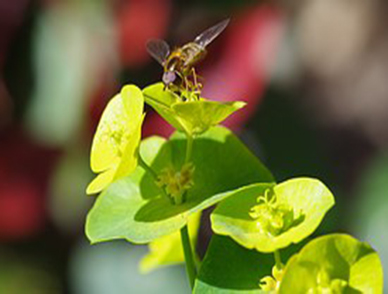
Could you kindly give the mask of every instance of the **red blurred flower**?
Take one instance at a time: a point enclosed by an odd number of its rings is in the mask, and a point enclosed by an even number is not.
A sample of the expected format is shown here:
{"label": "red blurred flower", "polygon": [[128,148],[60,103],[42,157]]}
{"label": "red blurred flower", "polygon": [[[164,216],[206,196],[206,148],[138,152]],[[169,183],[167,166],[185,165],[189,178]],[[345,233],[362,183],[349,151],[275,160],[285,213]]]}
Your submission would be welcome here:
{"label": "red blurred flower", "polygon": [[34,144],[17,129],[10,129],[7,133],[1,135],[0,155],[0,239],[5,240],[11,240],[33,235],[43,229],[46,218],[45,203],[46,189],[50,174],[58,154],[58,152],[41,147]]}
{"label": "red blurred flower", "polygon": [[118,8],[118,16],[119,48],[122,61],[126,66],[136,66],[140,65],[149,59],[149,55],[146,51],[145,46],[146,42],[151,38],[163,38],[167,30],[167,27],[171,11],[171,5],[170,0],[133,0],[131,1],[127,1]]}
{"label": "red blurred flower", "polygon": [[22,176],[12,176],[0,175],[2,179],[0,183],[0,239],[15,239],[33,234],[41,229],[45,219],[44,215],[43,200],[38,189],[32,180]]}

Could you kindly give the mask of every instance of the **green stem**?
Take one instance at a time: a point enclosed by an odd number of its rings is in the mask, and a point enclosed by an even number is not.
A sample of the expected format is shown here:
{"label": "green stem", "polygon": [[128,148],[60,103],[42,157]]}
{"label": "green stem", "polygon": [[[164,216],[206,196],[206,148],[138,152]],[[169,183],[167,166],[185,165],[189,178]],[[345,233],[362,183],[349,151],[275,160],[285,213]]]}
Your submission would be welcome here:
{"label": "green stem", "polygon": [[281,260],[280,252],[279,250],[275,250],[274,252],[275,264],[277,268],[278,269],[280,270],[283,266]]}
{"label": "green stem", "polygon": [[188,163],[190,160],[192,153],[193,143],[193,139],[192,135],[187,135],[187,141],[186,150],[185,163]]}
{"label": "green stem", "polygon": [[186,265],[186,269],[189,279],[191,288],[193,289],[196,277],[196,268],[193,256],[193,253],[189,236],[187,224],[180,230],[181,236],[181,240],[183,248],[185,259]]}
{"label": "green stem", "polygon": [[[140,155],[139,156],[139,165],[148,173],[152,176],[155,182],[155,184],[158,180],[158,176],[156,172],[146,163]],[[160,189],[162,192],[163,196],[167,197],[171,202],[173,204],[175,204],[173,198],[168,196],[164,188],[160,187]]]}
{"label": "green stem", "polygon": [[[189,163],[191,158],[193,147],[193,136],[186,133],[187,142],[186,147],[186,151],[184,164],[185,164]],[[186,202],[187,198],[187,192],[186,190],[182,196],[182,201],[185,202]]]}
{"label": "green stem", "polygon": [[146,172],[150,173],[152,177],[153,177],[156,182],[158,179],[157,173],[146,163],[140,155],[139,156],[139,164]]}

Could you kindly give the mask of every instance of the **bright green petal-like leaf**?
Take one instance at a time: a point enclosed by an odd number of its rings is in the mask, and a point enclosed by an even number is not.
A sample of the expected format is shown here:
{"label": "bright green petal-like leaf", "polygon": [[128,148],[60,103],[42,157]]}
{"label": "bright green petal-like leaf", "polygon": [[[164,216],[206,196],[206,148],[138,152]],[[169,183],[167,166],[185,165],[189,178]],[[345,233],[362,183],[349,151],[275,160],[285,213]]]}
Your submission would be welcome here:
{"label": "bright green petal-like leaf", "polygon": [[137,152],[141,137],[141,127],[144,116],[143,112],[144,100],[143,95],[140,89],[133,85],[127,85],[122,89],[120,94],[116,95],[108,104],[102,116],[92,143],[91,154],[91,167],[94,172],[104,172],[91,183],[87,189],[87,194],[96,193],[102,190],[112,181],[128,175],[133,172],[137,165]]}
{"label": "bright green petal-like leaf", "polygon": [[138,149],[140,144],[141,138],[141,131],[142,123],[144,118],[144,114],[137,126],[135,126],[133,130],[128,137],[128,143],[122,155],[120,163],[117,168],[114,178],[114,180],[127,176],[134,171],[137,166],[138,160]]}
{"label": "bright green petal-like leaf", "polygon": [[172,92],[164,89],[165,87],[163,83],[159,82],[151,85],[143,89],[143,93],[145,97],[145,100],[147,104],[152,101],[156,103],[170,108],[172,105],[180,101],[180,100],[179,96],[178,96]]}
{"label": "bright green petal-like leaf", "polygon": [[138,123],[143,120],[144,98],[141,90],[137,86],[131,85],[127,85],[122,88],[120,94],[122,97],[123,102],[127,115],[129,124],[128,127],[131,133],[138,127]]}
{"label": "bright green petal-like leaf", "polygon": [[146,103],[150,105],[168,122],[175,128],[180,131],[183,131],[190,135],[203,133],[211,127],[220,123],[233,113],[246,105],[246,103],[239,101],[223,103],[215,101],[210,101],[202,98],[196,101],[183,101],[176,95],[169,91],[164,89],[163,83],[158,83],[147,87],[143,91]]}
{"label": "bright green petal-like leaf", "polygon": [[288,261],[284,273],[280,286],[279,293],[343,293],[383,293],[383,275],[381,263],[377,253],[367,244],[359,241],[351,236],[343,234],[333,234],[317,238],[308,243],[302,250]]}
{"label": "bright green petal-like leaf", "polygon": [[[172,265],[185,262],[184,255],[181,241],[180,230],[171,234],[152,241],[149,245],[150,252],[141,260],[140,265],[140,272],[147,273],[163,266]],[[191,240],[191,244],[194,252],[195,252],[197,238],[200,222],[201,213],[199,212],[190,216],[188,223],[189,235]]]}
{"label": "bright green petal-like leaf", "polygon": [[[334,204],[334,197],[324,184],[315,179],[305,178],[297,178],[272,186],[265,184],[252,185],[242,189],[232,197],[222,202],[211,215],[212,225],[212,229],[218,234],[231,236],[238,243],[250,249],[255,249],[262,252],[271,252],[288,246],[292,243],[297,243],[312,234],[318,226],[326,213]],[[277,197],[265,202],[258,203],[258,199],[264,199],[268,192],[269,197]]]}
{"label": "bright green petal-like leaf", "polygon": [[[191,161],[195,168],[193,179],[194,185],[186,194],[187,201],[179,205],[174,205],[161,191],[149,175],[144,176],[144,171],[140,167],[131,175],[114,183],[99,196],[87,219],[86,230],[88,237],[93,243],[112,239],[123,238],[136,243],[146,243],[174,232],[183,227],[187,222],[188,216],[211,206],[225,198],[239,192],[241,186],[259,182],[273,182],[273,177],[254,155],[228,130],[222,127],[215,127],[195,139]],[[186,137],[181,133],[175,133],[169,141],[164,142],[156,138],[147,139],[140,145],[140,154],[147,154],[149,158],[143,157],[146,162],[158,173],[167,167],[180,168],[184,163],[186,144]],[[153,153],[155,157],[149,156]]]}
{"label": "bright green petal-like leaf", "polygon": [[115,169],[110,169],[97,175],[88,186],[86,192],[88,194],[94,194],[99,192],[102,190],[112,182],[114,178],[115,173]]}
{"label": "bright green petal-like leaf", "polygon": [[171,107],[175,103],[179,102],[179,97],[171,92],[169,91],[165,91],[163,83],[156,83],[145,88],[143,91],[145,102],[153,108],[171,125],[176,129],[180,131],[185,131],[185,130],[179,118]]}
{"label": "bright green petal-like leaf", "polygon": [[239,101],[223,103],[218,102],[214,101],[202,100],[194,101],[177,103],[172,105],[172,109],[174,110],[176,114],[181,120],[183,126],[187,133],[192,134],[198,134],[202,133],[212,126],[214,126],[218,124],[224,120],[233,113],[246,105],[246,103]]}
{"label": "bright green petal-like leaf", "polygon": [[95,172],[100,172],[109,168],[113,162],[118,162],[119,158],[117,150],[117,143],[113,140],[110,139],[113,132],[112,128],[125,130],[127,127],[127,115],[124,107],[122,98],[120,94],[118,94],[112,98],[107,105],[102,115],[94,137],[91,149],[91,169]]}

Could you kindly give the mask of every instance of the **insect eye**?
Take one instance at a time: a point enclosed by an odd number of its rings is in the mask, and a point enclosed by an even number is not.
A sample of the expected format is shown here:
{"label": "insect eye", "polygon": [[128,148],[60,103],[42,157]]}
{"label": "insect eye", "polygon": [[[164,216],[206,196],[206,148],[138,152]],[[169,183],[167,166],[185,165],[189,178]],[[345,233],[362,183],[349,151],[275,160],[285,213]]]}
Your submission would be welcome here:
{"label": "insect eye", "polygon": [[168,71],[163,74],[163,83],[166,85],[168,85],[174,82],[176,78],[176,74],[172,71]]}

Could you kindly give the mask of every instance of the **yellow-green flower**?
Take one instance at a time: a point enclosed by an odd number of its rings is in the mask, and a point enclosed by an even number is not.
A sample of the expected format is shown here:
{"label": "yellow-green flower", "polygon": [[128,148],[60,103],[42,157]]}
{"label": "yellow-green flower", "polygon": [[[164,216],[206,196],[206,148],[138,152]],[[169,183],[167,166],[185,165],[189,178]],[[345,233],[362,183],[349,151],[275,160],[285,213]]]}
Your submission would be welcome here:
{"label": "yellow-green flower", "polygon": [[100,174],[87,186],[87,194],[97,193],[103,190],[113,181],[126,176],[133,172],[137,166],[138,156],[138,149],[141,138],[141,128],[144,117],[143,109],[144,107],[144,100],[142,92],[139,88],[133,85],[127,85],[122,88],[121,92],[111,99],[103,113],[93,140],[91,151],[91,167],[92,171]]}
{"label": "yellow-green flower", "polygon": [[281,294],[296,293],[319,294],[326,293],[336,294],[347,293],[383,293],[383,270],[380,258],[377,253],[366,243],[358,240],[346,234],[331,234],[316,238],[311,241],[302,248],[300,252],[292,256],[288,261],[284,269],[283,273],[277,293]]}
{"label": "yellow-green flower", "polygon": [[289,180],[276,185],[270,184],[258,184],[247,186],[231,197],[220,203],[211,215],[212,228],[215,233],[232,237],[239,244],[249,249],[255,249],[261,252],[268,253],[284,248],[293,243],[298,243],[313,233],[321,222],[325,215],[335,202],[334,197],[330,191],[323,183],[316,179],[302,177]]}
{"label": "yellow-green flower", "polygon": [[192,98],[193,93],[187,92],[183,93],[183,98],[170,91],[164,89],[163,83],[156,83],[145,88],[143,91],[146,103],[150,105],[157,112],[171,125],[176,129],[185,133],[190,136],[202,134],[211,127],[219,124],[236,111],[244,107],[246,103],[242,101],[224,102],[211,101],[200,97]]}

